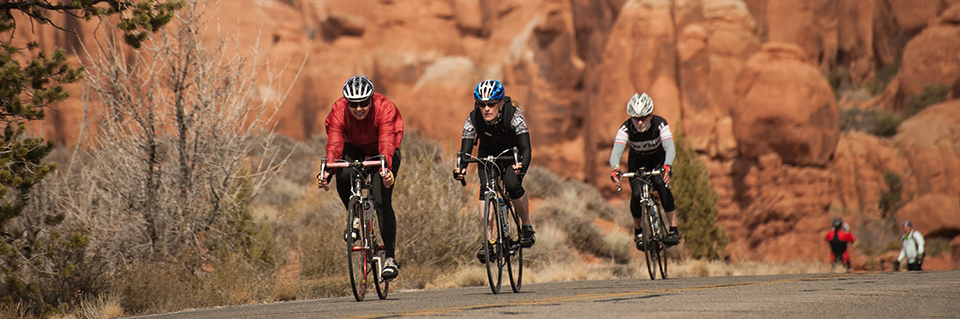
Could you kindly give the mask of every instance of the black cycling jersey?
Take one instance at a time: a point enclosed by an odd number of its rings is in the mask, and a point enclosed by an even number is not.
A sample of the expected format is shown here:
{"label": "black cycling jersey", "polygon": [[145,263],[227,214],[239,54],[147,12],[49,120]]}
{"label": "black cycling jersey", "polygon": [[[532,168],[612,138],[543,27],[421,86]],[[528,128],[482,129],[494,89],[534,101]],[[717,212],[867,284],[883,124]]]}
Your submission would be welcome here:
{"label": "black cycling jersey", "polygon": [[663,153],[662,140],[672,139],[672,134],[665,119],[657,115],[653,115],[650,123],[651,127],[657,129],[648,129],[643,132],[639,131],[633,124],[631,119],[627,119],[621,126],[616,137],[616,143],[626,143],[630,148],[632,152],[636,152],[642,155],[651,155],[655,153]]}
{"label": "black cycling jersey", "polygon": [[530,166],[531,154],[528,128],[522,112],[513,102],[510,97],[504,96],[504,105],[497,119],[492,123],[488,123],[484,120],[480,111],[475,108],[467,117],[464,124],[462,137],[463,141],[461,151],[467,153],[472,151],[474,143],[478,143],[478,154],[489,155],[496,155],[503,151],[514,147],[518,147],[518,155],[523,165],[523,172]]}

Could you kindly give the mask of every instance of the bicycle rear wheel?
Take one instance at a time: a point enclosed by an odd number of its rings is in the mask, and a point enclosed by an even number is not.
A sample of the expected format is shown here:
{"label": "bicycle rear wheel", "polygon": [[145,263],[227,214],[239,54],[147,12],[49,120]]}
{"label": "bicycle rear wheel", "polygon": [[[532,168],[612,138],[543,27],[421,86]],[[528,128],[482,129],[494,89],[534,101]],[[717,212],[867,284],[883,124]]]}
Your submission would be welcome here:
{"label": "bicycle rear wheel", "polygon": [[[496,229],[491,227],[496,227],[497,213],[498,207],[497,198],[493,195],[487,195],[485,198],[483,227],[485,254],[487,276],[491,290],[494,294],[498,294],[500,291],[502,280],[503,259],[501,257],[503,250],[500,246],[501,241],[499,237],[500,232]],[[494,231],[487,231],[492,229]]]}
{"label": "bicycle rear wheel", "polygon": [[[664,223],[663,214],[662,210],[658,207],[654,206],[656,214],[652,217],[656,220],[655,233],[655,239],[656,237],[661,244],[663,239],[667,236],[667,224]],[[661,279],[665,279],[668,278],[667,273],[667,246],[660,244],[661,249],[658,250],[658,261]]]}
{"label": "bicycle rear wheel", "polygon": [[356,201],[349,204],[346,233],[347,241],[347,259],[352,291],[355,298],[358,302],[363,300],[368,287],[367,277],[370,257],[368,255],[368,251],[365,247],[366,236],[361,221],[361,229],[359,229],[358,237],[354,238],[349,235],[353,226],[353,219],[362,217],[362,208],[360,202]]}
{"label": "bicycle rear wheel", "polygon": [[520,219],[513,206],[511,205],[506,213],[506,218],[509,220],[503,221],[510,225],[508,234],[503,234],[504,240],[503,242],[507,252],[504,256],[507,261],[507,268],[512,290],[516,293],[520,292],[522,281],[523,251],[520,245],[520,240],[522,235]]}
{"label": "bicycle rear wheel", "polygon": [[374,217],[369,221],[367,237],[370,243],[371,269],[374,279],[374,284],[378,297],[382,300],[387,298],[389,286],[389,282],[380,277],[386,260],[385,253],[385,247],[382,237],[379,214],[373,213]]}
{"label": "bicycle rear wheel", "polygon": [[658,240],[655,236],[653,230],[650,217],[651,212],[649,207],[646,206],[641,209],[643,210],[642,227],[645,254],[647,270],[651,280],[655,280],[658,263],[659,249]]}

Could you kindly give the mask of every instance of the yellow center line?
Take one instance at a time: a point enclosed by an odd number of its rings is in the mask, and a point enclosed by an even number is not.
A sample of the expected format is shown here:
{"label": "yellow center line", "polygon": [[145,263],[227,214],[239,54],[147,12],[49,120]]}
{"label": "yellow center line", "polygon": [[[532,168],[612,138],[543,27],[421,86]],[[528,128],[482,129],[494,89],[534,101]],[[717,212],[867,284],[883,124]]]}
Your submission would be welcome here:
{"label": "yellow center line", "polygon": [[580,301],[607,299],[615,297],[624,297],[662,293],[688,291],[694,291],[724,288],[778,284],[811,280],[826,280],[854,276],[858,274],[839,274],[814,277],[805,277],[789,278],[771,281],[762,281],[712,285],[678,288],[668,288],[650,289],[627,292],[618,292],[587,294],[582,294],[571,296],[553,297],[497,303],[429,309],[398,313],[361,315],[347,318],[370,318],[401,317],[435,315],[465,312],[467,311],[491,308],[500,308],[518,306],[543,305]]}

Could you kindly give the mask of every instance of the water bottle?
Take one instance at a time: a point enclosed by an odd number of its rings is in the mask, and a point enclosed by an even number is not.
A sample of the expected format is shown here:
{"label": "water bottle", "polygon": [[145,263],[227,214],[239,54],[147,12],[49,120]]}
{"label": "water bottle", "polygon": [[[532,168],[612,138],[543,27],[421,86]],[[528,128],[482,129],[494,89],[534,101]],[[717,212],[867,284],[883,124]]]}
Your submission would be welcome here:
{"label": "water bottle", "polygon": [[501,209],[502,212],[506,213],[507,209],[507,207],[506,202],[502,199],[504,198],[498,198],[498,204]]}
{"label": "water bottle", "polygon": [[367,198],[363,200],[362,207],[364,214],[364,218],[367,220],[372,220],[373,218],[373,212],[374,212],[372,200],[373,199]]}

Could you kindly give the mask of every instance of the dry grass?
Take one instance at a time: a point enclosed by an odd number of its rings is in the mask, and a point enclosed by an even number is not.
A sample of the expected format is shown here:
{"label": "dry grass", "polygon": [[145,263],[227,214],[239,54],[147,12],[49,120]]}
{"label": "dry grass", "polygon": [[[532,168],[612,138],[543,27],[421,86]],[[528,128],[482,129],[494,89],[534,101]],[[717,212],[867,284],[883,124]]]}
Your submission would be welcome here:
{"label": "dry grass", "polygon": [[83,319],[103,319],[116,318],[125,316],[124,310],[121,305],[120,300],[120,296],[116,294],[110,294],[87,298],[81,302],[76,311],[76,316]]}
{"label": "dry grass", "polygon": [[[190,308],[234,305],[268,301],[324,298],[350,295],[342,236],[345,225],[345,211],[335,191],[322,192],[313,185],[317,159],[323,156],[321,147],[291,147],[295,150],[287,164],[256,198],[251,212],[275,248],[275,263],[268,264],[223,253],[198,265],[158,261],[134,263],[111,280],[109,294],[87,299],[58,315],[62,318],[112,318],[125,315],[175,311]],[[406,138],[399,182],[394,194],[398,221],[398,261],[402,275],[390,285],[392,291],[411,289],[437,289],[488,285],[485,270],[474,257],[479,241],[479,219],[474,211],[476,188],[463,188],[449,177],[450,161],[442,156],[435,145],[414,136]],[[623,200],[612,206],[595,189],[575,181],[566,181],[539,167],[533,167],[525,185],[532,195],[540,195],[536,211],[532,212],[537,233],[537,245],[524,251],[524,283],[581,280],[622,279],[649,280],[643,255],[635,250],[630,231],[632,221]],[[735,276],[792,273],[812,273],[842,271],[829,265],[796,263],[783,265],[747,262],[734,265],[696,260],[671,260],[669,277]],[[12,304],[0,304],[0,318],[32,318],[28,312]]]}

